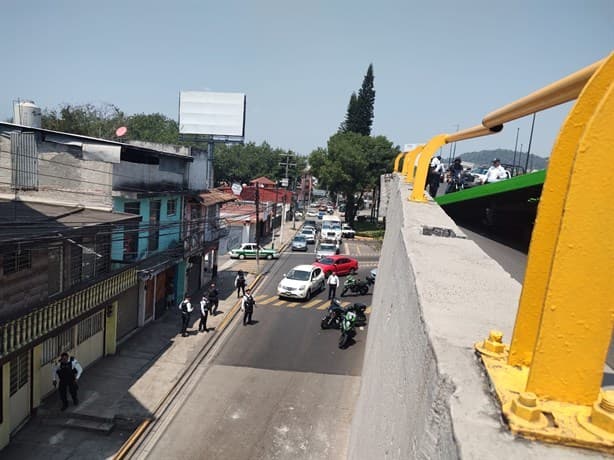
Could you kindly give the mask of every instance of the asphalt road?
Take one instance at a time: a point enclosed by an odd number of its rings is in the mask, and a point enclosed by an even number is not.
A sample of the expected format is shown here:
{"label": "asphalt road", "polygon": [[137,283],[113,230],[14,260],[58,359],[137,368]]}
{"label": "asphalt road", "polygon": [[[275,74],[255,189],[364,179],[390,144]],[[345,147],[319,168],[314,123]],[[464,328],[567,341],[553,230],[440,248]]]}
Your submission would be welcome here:
{"label": "asphalt road", "polygon": [[[166,426],[158,431],[148,443],[147,452],[137,458],[166,459],[202,458],[215,459],[346,459],[351,418],[358,393],[368,326],[358,331],[353,344],[343,351],[337,348],[339,330],[320,330],[320,321],[329,302],[324,291],[306,302],[279,300],[276,294],[276,286],[284,274],[295,265],[314,262],[313,245],[309,254],[285,252],[274,265],[256,291],[257,308],[254,313],[255,324],[243,327],[238,316],[227,331],[219,349],[197,374],[189,392],[169,417]],[[362,241],[346,241],[342,252],[359,259],[359,276],[363,277],[378,263],[379,250]],[[360,301],[370,305],[370,292],[367,296],[345,297],[344,301]]]}

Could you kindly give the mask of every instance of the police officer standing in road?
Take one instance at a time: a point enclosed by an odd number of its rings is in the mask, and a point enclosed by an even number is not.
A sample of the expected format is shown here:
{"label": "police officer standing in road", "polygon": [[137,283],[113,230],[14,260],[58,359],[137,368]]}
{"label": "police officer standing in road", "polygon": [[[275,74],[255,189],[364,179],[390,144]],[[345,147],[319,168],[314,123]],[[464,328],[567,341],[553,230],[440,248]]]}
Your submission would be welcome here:
{"label": "police officer standing in road", "polygon": [[82,373],[82,368],[74,357],[69,357],[68,353],[64,352],[60,355],[60,359],[53,368],[52,373],[52,379],[54,387],[57,385],[57,380],[59,380],[59,392],[62,403],[61,410],[64,411],[68,408],[67,389],[70,393],[75,406],[79,403],[77,394],[78,386],[77,382]]}
{"label": "police officer standing in road", "polygon": [[252,316],[254,308],[256,303],[255,300],[251,294],[251,289],[247,287],[246,293],[243,297],[242,301],[241,308],[244,312],[243,325],[252,324]]}
{"label": "police officer standing in road", "polygon": [[188,335],[187,330],[190,321],[190,317],[193,310],[190,300],[190,296],[186,296],[184,300],[180,303],[179,308],[181,312],[182,322],[181,333],[184,338]]}

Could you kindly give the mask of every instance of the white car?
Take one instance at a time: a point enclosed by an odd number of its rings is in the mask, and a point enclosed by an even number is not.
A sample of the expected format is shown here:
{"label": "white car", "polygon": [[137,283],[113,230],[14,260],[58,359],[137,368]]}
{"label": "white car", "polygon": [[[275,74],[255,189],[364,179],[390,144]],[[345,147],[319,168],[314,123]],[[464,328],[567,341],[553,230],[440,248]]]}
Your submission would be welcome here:
{"label": "white car", "polygon": [[314,229],[306,228],[305,228],[301,231],[301,235],[305,237],[307,241],[308,244],[315,244],[316,237],[316,233]]}
{"label": "white car", "polygon": [[294,298],[308,300],[312,295],[325,289],[325,275],[320,267],[309,265],[300,265],[295,267],[286,274],[277,287],[277,291],[279,298]]}
{"label": "white car", "polygon": [[316,252],[316,260],[320,260],[322,257],[326,257],[331,255],[335,255],[339,253],[339,245],[334,243],[329,243],[324,242],[320,243]]}
{"label": "white car", "polygon": [[355,237],[355,232],[349,224],[344,223],[343,225],[342,223],[342,237],[351,239]]}

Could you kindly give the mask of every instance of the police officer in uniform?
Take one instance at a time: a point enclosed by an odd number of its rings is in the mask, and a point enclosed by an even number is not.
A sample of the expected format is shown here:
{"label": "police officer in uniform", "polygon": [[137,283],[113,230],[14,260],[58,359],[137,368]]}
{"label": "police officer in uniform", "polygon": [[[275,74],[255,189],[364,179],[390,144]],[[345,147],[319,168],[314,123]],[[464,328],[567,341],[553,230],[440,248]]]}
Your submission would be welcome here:
{"label": "police officer in uniform", "polygon": [[66,410],[68,406],[67,391],[69,391],[75,405],[79,403],[77,394],[78,386],[77,382],[82,373],[82,367],[74,357],[69,357],[68,353],[64,352],[60,355],[60,359],[53,368],[52,377],[54,388],[57,384],[57,380],[59,380],[59,392],[62,403],[61,411]]}

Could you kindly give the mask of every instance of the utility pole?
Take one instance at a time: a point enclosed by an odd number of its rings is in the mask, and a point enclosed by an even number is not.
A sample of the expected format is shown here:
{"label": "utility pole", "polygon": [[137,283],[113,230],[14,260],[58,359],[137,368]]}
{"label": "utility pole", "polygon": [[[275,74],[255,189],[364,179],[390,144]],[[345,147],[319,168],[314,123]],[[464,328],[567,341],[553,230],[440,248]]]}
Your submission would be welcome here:
{"label": "utility pole", "polygon": [[259,186],[258,182],[255,182],[256,189],[255,196],[256,220],[256,246],[257,244],[256,252],[256,256],[257,274],[261,273],[260,272],[259,254],[260,248],[260,234],[259,211]]}
{"label": "utility pole", "polygon": [[285,206],[286,200],[286,194],[284,193],[282,200],[283,205],[282,210],[281,223],[280,228],[280,232],[279,237],[280,235],[279,247],[281,247],[283,240],[283,229],[286,216],[286,204]]}
{"label": "utility pole", "polygon": [[531,128],[529,141],[527,155],[525,166],[525,173],[528,173],[529,160],[530,156],[531,146],[534,128],[536,113],[533,113],[532,122]]}
{"label": "utility pole", "polygon": [[517,131],[515,145],[513,159],[512,175],[513,174],[515,170],[516,160],[517,151],[519,132],[519,128],[517,128]]}

